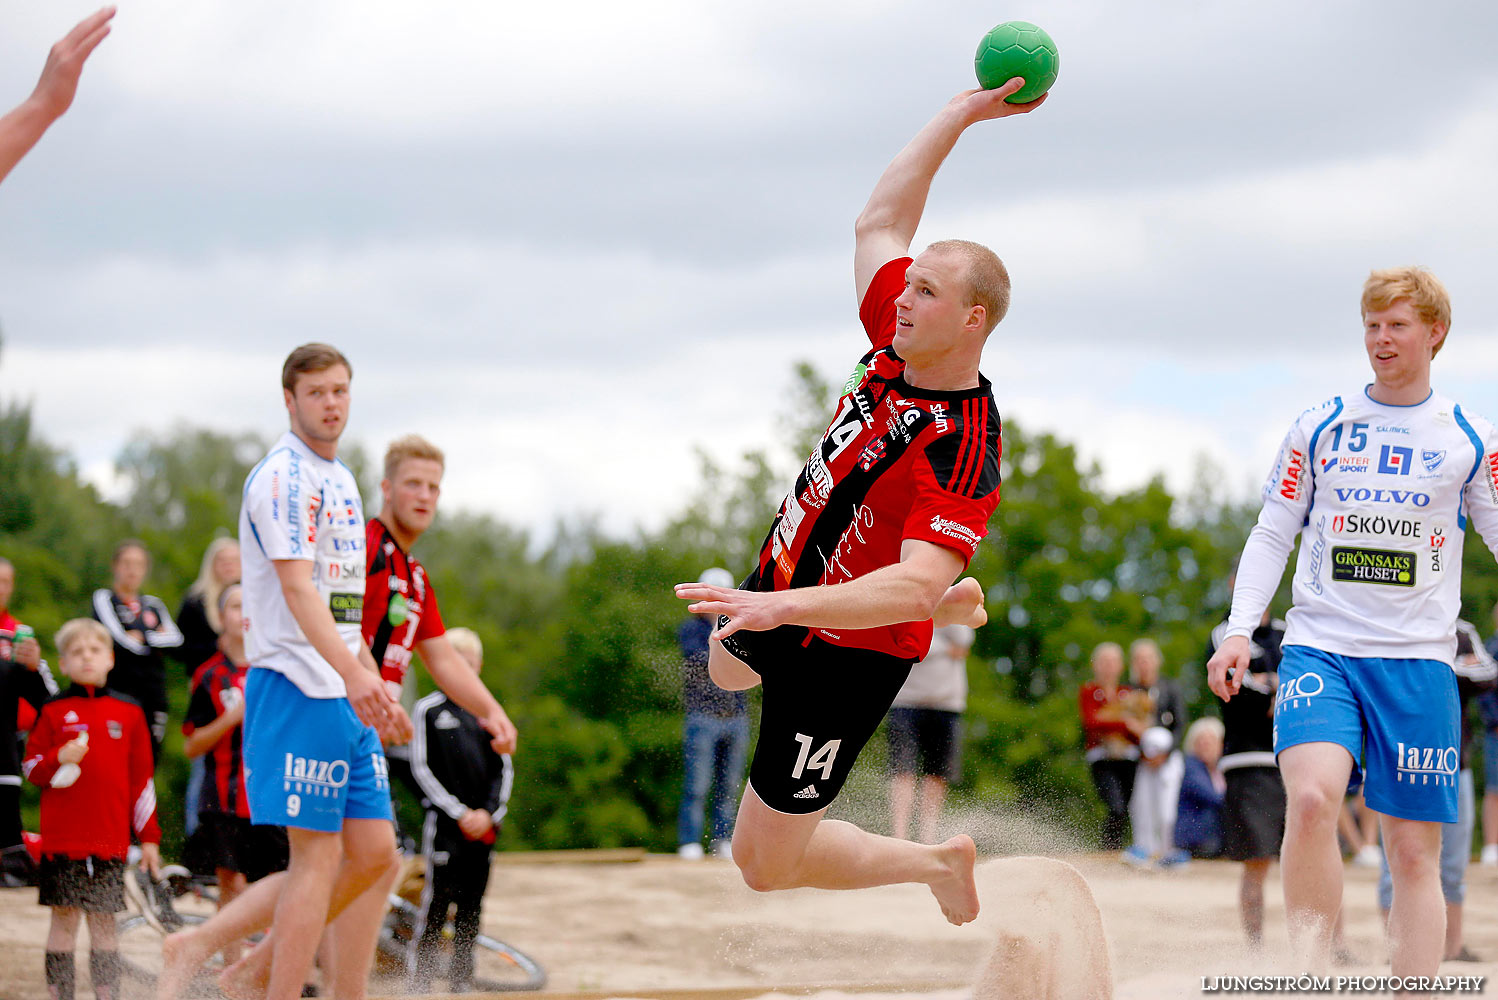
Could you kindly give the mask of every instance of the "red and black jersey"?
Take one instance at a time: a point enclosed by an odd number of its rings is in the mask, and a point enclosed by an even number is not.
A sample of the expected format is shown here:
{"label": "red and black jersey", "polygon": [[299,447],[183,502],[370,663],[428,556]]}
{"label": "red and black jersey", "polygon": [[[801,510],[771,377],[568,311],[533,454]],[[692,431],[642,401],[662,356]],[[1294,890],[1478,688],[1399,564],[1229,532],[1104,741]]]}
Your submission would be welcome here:
{"label": "red and black jersey", "polygon": [[[74,684],[44,704],[29,738],[23,770],[28,780],[41,787],[40,831],[43,852],[73,858],[125,858],[134,832],[142,842],[159,843],[161,836],[156,814],[151,738],[143,711],[138,702],[107,689]],[[81,762],[79,778],[69,787],[53,788],[51,782],[59,767],[58,750],[84,731],[89,734],[88,750]]]}
{"label": "red and black jersey", "polygon": [[[248,819],[250,815],[244,775],[242,751],[243,725],[235,725],[203,755],[204,777],[198,811],[228,814]],[[209,725],[237,704],[243,704],[245,686],[249,665],[237,666],[220,651],[203,664],[195,674],[194,685],[182,730],[184,735],[190,735],[197,729]]]}
{"label": "red and black jersey", "polygon": [[[859,312],[872,346],[848,380],[834,416],[783,503],[760,552],[757,569],[745,586],[763,591],[842,583],[899,561],[902,540],[917,539],[940,544],[971,560],[999,501],[1000,420],[989,381],[980,375],[978,387],[950,392],[910,387],[903,378],[905,363],[891,348],[896,325],[895,301],[903,290],[910,257],[887,262],[872,280]],[[812,630],[831,643],[919,659],[927,654],[933,632],[930,620],[863,629]]]}
{"label": "red and black jersey", "polygon": [[382,521],[378,517],[369,519],[366,528],[367,571],[362,623],[363,636],[380,668],[382,678],[398,690],[410,665],[412,648],[416,643],[445,634],[436,598],[421,564],[398,545]]}

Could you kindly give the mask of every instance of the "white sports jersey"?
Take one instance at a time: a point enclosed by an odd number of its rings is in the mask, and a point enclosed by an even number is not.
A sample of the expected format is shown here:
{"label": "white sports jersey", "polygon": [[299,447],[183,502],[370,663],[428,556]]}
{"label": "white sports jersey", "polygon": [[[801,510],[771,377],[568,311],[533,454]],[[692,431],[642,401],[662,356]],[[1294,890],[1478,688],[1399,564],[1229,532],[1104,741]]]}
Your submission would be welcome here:
{"label": "white sports jersey", "polygon": [[278,670],[310,698],[347,697],[343,678],[315,650],[293,617],[285,601],[273,561],[305,560],[318,591],[326,600],[337,629],[350,650],[357,653],[361,643],[361,623],[366,567],[364,514],[355,476],[341,461],[322,459],[292,432],[287,432],[245,479],[239,530],[242,559],[242,587],[248,660],[256,666]]}
{"label": "white sports jersey", "polygon": [[1498,440],[1492,424],[1433,392],[1420,405],[1398,406],[1376,403],[1365,390],[1306,411],[1289,430],[1263,492],[1264,505],[1241,558],[1227,634],[1249,636],[1275,592],[1296,532],[1302,536],[1284,645],[1300,644],[1347,656],[1432,659],[1453,662],[1464,535],[1469,517],[1491,550],[1498,552]]}

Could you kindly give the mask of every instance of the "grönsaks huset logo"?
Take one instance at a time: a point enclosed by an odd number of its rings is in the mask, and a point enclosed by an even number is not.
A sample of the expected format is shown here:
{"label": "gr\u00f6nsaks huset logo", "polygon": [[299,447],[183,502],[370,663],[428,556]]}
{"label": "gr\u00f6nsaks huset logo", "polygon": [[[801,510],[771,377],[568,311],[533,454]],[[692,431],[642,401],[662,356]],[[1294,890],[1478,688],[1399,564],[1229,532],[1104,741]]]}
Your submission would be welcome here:
{"label": "gr\u00f6nsaks huset logo", "polygon": [[1416,579],[1416,561],[1414,553],[1385,550],[1344,547],[1333,547],[1332,552],[1332,580],[1341,582],[1369,583],[1405,587],[1414,587]]}

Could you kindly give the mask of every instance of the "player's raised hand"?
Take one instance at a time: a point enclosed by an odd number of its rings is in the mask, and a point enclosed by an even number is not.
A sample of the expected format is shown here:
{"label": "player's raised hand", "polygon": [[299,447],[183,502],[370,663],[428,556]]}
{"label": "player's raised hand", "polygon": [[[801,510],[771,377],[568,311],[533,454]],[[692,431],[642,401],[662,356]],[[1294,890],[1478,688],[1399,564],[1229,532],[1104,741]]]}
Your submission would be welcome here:
{"label": "player's raised hand", "polygon": [[116,7],[106,6],[78,23],[66,36],[52,47],[38,83],[30,99],[51,119],[59,118],[73,102],[81,73],[87,58],[111,30],[110,22],[116,12]]}
{"label": "player's raised hand", "polygon": [[772,629],[786,623],[786,605],[782,594],[771,592],[756,592],[720,587],[695,582],[676,584],[675,593],[678,598],[695,602],[686,609],[693,614],[711,614],[729,617],[729,622],[716,628],[711,634],[710,639],[721,640],[741,629],[760,631]]}
{"label": "player's raised hand", "polygon": [[989,90],[979,89],[965,91],[952,99],[951,104],[957,106],[969,124],[981,121],[1028,113],[1042,105],[1046,100],[1048,93],[1031,102],[1020,104],[1008,103],[1006,98],[1018,92],[1025,84],[1023,77],[1014,77],[1000,87]]}
{"label": "player's raised hand", "polygon": [[1230,700],[1241,689],[1243,677],[1251,660],[1249,639],[1241,635],[1228,637],[1207,662],[1209,688],[1224,701]]}
{"label": "player's raised hand", "polygon": [[518,740],[518,731],[501,706],[496,706],[494,712],[480,720],[480,724],[491,737],[491,748],[497,753],[503,754],[515,752]]}

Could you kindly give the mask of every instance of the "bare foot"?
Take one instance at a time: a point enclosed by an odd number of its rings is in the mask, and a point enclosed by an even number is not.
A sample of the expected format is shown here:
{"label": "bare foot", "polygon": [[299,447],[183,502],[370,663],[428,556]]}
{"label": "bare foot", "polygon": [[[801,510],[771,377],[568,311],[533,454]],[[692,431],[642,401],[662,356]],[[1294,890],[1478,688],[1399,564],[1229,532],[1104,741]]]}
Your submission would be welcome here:
{"label": "bare foot", "polygon": [[946,866],[946,873],[929,882],[928,885],[948,921],[959,926],[975,919],[979,911],[979,902],[974,875],[976,848],[971,838],[965,834],[959,834],[949,839],[937,848],[941,862]]}
{"label": "bare foot", "polygon": [[984,604],[984,593],[981,585],[975,578],[967,577],[960,580],[944,593],[933,616],[933,623],[937,627],[953,624],[962,624],[974,628],[982,627],[988,620]]}
{"label": "bare foot", "polygon": [[162,969],[156,980],[156,1000],[175,1000],[212,954],[212,950],[201,940],[202,935],[190,928],[167,935],[162,941]]}
{"label": "bare foot", "polygon": [[251,949],[238,961],[226,967],[218,977],[217,984],[220,991],[232,1000],[263,1000],[267,991],[269,974],[268,956],[261,957],[260,953],[265,947],[262,940],[262,946]]}

